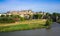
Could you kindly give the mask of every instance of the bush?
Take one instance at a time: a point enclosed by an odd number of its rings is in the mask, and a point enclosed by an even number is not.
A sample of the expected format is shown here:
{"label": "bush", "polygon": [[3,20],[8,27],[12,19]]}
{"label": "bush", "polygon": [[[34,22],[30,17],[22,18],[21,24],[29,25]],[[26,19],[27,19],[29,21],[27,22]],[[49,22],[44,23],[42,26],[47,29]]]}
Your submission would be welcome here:
{"label": "bush", "polygon": [[1,15],[1,17],[5,17],[5,15]]}
{"label": "bush", "polygon": [[50,26],[52,23],[53,22],[52,19],[47,19],[45,26]]}
{"label": "bush", "polygon": [[60,19],[56,22],[59,23],[60,23]]}
{"label": "bush", "polygon": [[18,16],[20,15],[11,15],[11,17],[9,17],[9,15],[4,16],[3,14],[0,18],[0,23],[12,23],[20,21],[24,21],[26,19],[23,17]]}
{"label": "bush", "polygon": [[16,21],[12,19],[13,18],[7,17],[0,17],[0,23],[14,23]]}
{"label": "bush", "polygon": [[24,21],[26,19],[24,17],[20,17],[20,21]]}

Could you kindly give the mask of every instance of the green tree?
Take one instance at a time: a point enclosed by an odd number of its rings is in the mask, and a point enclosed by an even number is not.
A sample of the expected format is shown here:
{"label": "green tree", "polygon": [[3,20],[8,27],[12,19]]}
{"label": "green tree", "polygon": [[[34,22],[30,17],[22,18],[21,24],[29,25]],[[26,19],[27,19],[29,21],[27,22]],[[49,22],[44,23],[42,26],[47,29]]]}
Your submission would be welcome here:
{"label": "green tree", "polygon": [[50,13],[46,13],[47,20],[48,19],[52,18],[51,17],[51,14]]}
{"label": "green tree", "polygon": [[6,17],[10,17],[10,15],[6,15]]}
{"label": "green tree", "polygon": [[41,19],[42,17],[42,15],[40,14],[38,14],[38,19]]}
{"label": "green tree", "polygon": [[52,14],[54,18],[53,18],[55,22],[58,20],[58,13],[53,12],[55,13]]}
{"label": "green tree", "polygon": [[52,19],[47,19],[45,26],[50,26],[52,23],[53,22]]}
{"label": "green tree", "polygon": [[42,15],[40,14],[34,14],[33,17],[37,19],[41,19],[42,17]]}
{"label": "green tree", "polygon": [[34,14],[33,17],[34,19],[38,19],[38,14]]}
{"label": "green tree", "polygon": [[2,14],[1,17],[5,17],[6,16]]}

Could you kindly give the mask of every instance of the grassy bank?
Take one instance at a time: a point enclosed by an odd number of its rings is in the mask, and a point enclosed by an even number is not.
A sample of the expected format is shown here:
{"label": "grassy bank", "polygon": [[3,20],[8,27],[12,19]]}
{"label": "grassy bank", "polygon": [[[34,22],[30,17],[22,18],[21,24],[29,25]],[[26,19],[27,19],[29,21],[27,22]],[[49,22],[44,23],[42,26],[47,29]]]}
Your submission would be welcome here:
{"label": "grassy bank", "polygon": [[0,28],[0,32],[6,32],[11,31],[22,30],[27,30],[40,28],[44,28],[46,27],[41,24],[19,24],[21,25],[17,25],[9,26],[1,26]]}
{"label": "grassy bank", "polygon": [[14,25],[25,24],[45,24],[46,23],[46,19],[32,19],[34,20],[29,20],[21,21],[13,23],[0,23],[0,26],[9,26]]}
{"label": "grassy bank", "polygon": [[5,32],[12,31],[23,30],[27,30],[40,28],[45,28],[47,26],[44,26],[46,22],[46,20],[39,19],[41,20],[28,20],[24,21],[14,24],[0,24],[0,32]]}

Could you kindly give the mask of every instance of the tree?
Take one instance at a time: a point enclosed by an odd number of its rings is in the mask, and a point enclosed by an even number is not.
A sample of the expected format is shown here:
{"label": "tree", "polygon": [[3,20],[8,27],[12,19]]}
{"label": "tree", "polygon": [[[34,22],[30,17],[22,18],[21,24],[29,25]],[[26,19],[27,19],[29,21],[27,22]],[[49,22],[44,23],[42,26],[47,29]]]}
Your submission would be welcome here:
{"label": "tree", "polygon": [[51,14],[50,13],[46,13],[47,20],[49,18],[51,18]]}
{"label": "tree", "polygon": [[42,15],[40,14],[38,14],[38,19],[41,19],[42,17]]}
{"label": "tree", "polygon": [[1,17],[5,17],[6,16],[2,14]]}
{"label": "tree", "polygon": [[10,15],[6,15],[6,17],[10,17]]}
{"label": "tree", "polygon": [[36,19],[41,19],[42,17],[42,15],[40,14],[35,14],[32,16]]}
{"label": "tree", "polygon": [[52,14],[54,22],[56,22],[58,19],[58,13],[53,12],[55,13]]}
{"label": "tree", "polygon": [[53,22],[52,19],[47,19],[45,26],[50,26],[52,23]]}
{"label": "tree", "polygon": [[38,14],[34,14],[33,17],[34,19],[38,19]]}

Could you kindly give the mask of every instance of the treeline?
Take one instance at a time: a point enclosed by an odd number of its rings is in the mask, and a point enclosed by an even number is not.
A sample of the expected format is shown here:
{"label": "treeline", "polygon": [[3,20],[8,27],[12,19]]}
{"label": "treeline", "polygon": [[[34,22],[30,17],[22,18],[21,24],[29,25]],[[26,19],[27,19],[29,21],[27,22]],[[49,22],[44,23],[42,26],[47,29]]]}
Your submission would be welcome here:
{"label": "treeline", "polygon": [[45,14],[43,18],[46,19],[52,19],[53,22],[57,22],[60,23],[60,13],[55,13],[49,14],[51,13],[46,13],[46,16]]}
{"label": "treeline", "polygon": [[12,23],[20,21],[23,21],[24,19],[25,18],[18,16],[20,15],[1,15],[0,18],[0,23]]}
{"label": "treeline", "polygon": [[22,17],[18,15],[1,15],[0,18],[0,23],[12,23],[20,21],[28,20],[35,19],[49,19],[47,20],[52,19],[53,22],[57,22],[60,23],[60,13],[51,13],[53,14],[48,13],[44,14],[46,15],[42,14],[37,13],[37,14],[30,15],[28,16]]}

